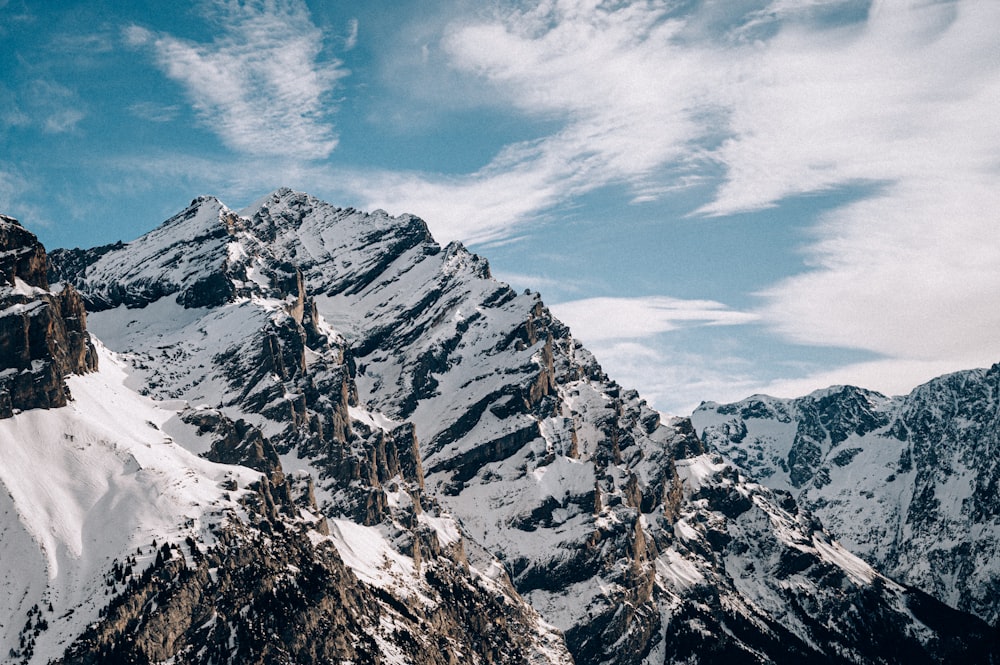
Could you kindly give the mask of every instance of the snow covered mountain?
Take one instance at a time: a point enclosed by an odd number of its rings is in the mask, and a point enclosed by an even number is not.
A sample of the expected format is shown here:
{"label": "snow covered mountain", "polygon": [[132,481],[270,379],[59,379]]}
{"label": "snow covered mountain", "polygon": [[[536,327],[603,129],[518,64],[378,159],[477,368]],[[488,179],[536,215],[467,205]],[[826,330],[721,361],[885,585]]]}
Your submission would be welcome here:
{"label": "snow covered mountain", "polygon": [[[8,493],[0,536],[0,567],[5,578],[36,580],[15,592],[0,637],[16,662],[177,662],[538,663],[807,662],[989,662],[998,652],[990,626],[878,573],[835,541],[791,495],[750,481],[722,457],[706,453],[689,420],[664,421],[635,394],[616,385],[535,295],[516,293],[490,277],[487,262],[456,244],[439,247],[419,218],[337,208],[303,194],[281,189],[238,213],[207,196],[131,244],[52,252],[49,280],[80,292],[101,361],[99,370],[67,381],[75,400],[60,408],[16,412],[0,426],[36,469],[51,464],[51,484],[12,472],[1,477]],[[59,505],[39,510],[32,496],[52,485]],[[128,480],[129,473],[153,475],[161,484]],[[73,476],[79,465],[93,469],[93,478]]]}
{"label": "snow covered mountain", "polygon": [[[229,418],[214,402],[226,400],[267,407],[267,387],[281,384],[279,418],[295,419],[294,407],[307,397],[285,393],[282,371],[289,388],[328,392],[337,406],[344,395],[321,382],[343,376],[336,349],[321,338],[314,341],[308,380],[278,337],[294,318],[285,309],[295,302],[234,302],[227,314],[152,301],[144,313],[163,307],[159,327],[146,329],[148,355],[117,355],[98,343],[99,369],[65,381],[73,401],[52,410],[21,408],[0,423],[3,463],[0,467],[0,578],[5,586],[0,599],[0,648],[7,663],[129,663],[160,662],[224,663],[343,662],[372,663],[450,663],[455,661],[565,663],[571,660],[560,637],[537,617],[497,571],[469,569],[453,523],[426,502],[424,511],[405,484],[419,481],[419,462],[398,452],[413,428],[384,429],[360,411],[352,448],[340,450],[343,467],[363,482],[343,481],[344,506],[364,492],[371,473],[398,475],[381,497],[395,502],[392,513],[413,523],[397,529],[389,518],[370,528],[361,521],[321,516],[309,475],[282,467],[274,443],[249,421]],[[2,297],[56,299],[40,286],[27,289],[19,272],[9,271]],[[218,393],[192,406],[180,399],[153,400],[133,388],[158,395],[209,386]],[[237,364],[213,358],[254,340],[260,344]],[[21,316],[26,306],[4,300],[0,321]],[[193,214],[179,238],[205,220]],[[17,239],[37,251],[37,241],[25,234]],[[260,390],[226,392],[239,382]],[[22,254],[25,248],[7,245],[2,255]],[[330,422],[310,422],[317,436]],[[179,335],[180,342],[160,341],[169,331]],[[153,370],[152,355],[170,358]],[[44,251],[37,254],[44,275]]]}
{"label": "snow covered mountain", "polygon": [[997,626],[1000,615],[1000,430],[1000,364],[988,369],[970,370],[941,377],[915,389],[909,396],[893,398],[853,387],[829,388],[795,400],[756,396],[733,405],[703,404],[691,417],[706,444],[734,461],[741,470],[769,487],[789,492],[822,520],[843,545],[891,577],[927,591],[952,606],[977,615]]}

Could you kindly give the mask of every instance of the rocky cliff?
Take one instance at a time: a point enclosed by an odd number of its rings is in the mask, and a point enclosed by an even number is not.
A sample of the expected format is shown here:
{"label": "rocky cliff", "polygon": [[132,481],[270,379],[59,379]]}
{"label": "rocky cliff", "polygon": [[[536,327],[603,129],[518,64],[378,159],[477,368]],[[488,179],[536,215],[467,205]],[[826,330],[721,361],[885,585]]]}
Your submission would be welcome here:
{"label": "rocky cliff", "polygon": [[82,301],[73,286],[66,286],[54,293],[49,289],[46,252],[36,237],[12,218],[0,215],[0,418],[11,417],[16,411],[35,408],[51,408],[64,406],[71,397],[63,378],[69,374],[96,370],[97,357],[86,329],[86,314]]}

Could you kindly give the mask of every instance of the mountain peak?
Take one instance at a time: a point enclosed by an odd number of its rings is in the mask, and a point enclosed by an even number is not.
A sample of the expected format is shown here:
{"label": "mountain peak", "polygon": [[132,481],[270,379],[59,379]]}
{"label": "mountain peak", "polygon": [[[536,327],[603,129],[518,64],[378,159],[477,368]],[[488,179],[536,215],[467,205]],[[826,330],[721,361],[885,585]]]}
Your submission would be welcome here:
{"label": "mountain peak", "polygon": [[692,417],[706,445],[733,460],[745,473],[774,488],[790,491],[800,504],[814,511],[847,547],[889,575],[934,594],[937,598],[994,623],[1000,618],[1000,570],[995,553],[1000,545],[1000,509],[996,489],[1000,471],[996,417],[1000,401],[1000,365],[989,370],[977,369],[943,375],[915,388],[909,395],[891,398],[876,392],[852,387],[831,387],[794,400],[756,397],[732,404],[703,404]]}

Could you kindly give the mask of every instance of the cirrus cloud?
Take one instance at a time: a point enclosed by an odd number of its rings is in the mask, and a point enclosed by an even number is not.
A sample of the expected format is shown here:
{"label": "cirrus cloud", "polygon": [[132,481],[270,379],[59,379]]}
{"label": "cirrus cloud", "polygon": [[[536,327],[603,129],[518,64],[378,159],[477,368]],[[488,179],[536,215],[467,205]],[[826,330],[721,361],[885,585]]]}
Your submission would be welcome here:
{"label": "cirrus cloud", "polygon": [[338,79],[346,75],[339,61],[322,61],[323,34],[312,22],[307,7],[299,0],[277,0],[273,2],[217,3],[216,13],[223,32],[210,44],[200,44],[132,25],[124,30],[124,40],[132,47],[150,49],[157,64],[167,76],[181,84],[203,124],[216,134],[230,148],[248,155],[291,157],[302,160],[327,158],[337,145],[337,137],[327,117],[329,97]]}
{"label": "cirrus cloud", "polygon": [[[479,239],[516,233],[517,223],[545,214],[545,210],[608,184],[627,184],[639,202],[667,195],[680,183],[716,178],[716,192],[695,213],[712,217],[769,209],[792,197],[866,184],[865,195],[807,223],[812,226],[802,271],[763,290],[759,322],[789,342],[873,351],[884,360],[855,367],[860,378],[872,378],[889,391],[928,378],[927,370],[987,364],[1000,359],[1000,343],[994,334],[1000,318],[991,304],[1000,292],[1000,203],[995,185],[1000,174],[1000,127],[994,118],[1000,101],[1000,61],[996,57],[996,26],[1000,25],[1000,3],[959,0],[936,2],[913,0],[752,1],[728,7],[724,23],[714,16],[712,2],[678,9],[677,4],[652,0],[608,4],[592,0],[548,0],[450,26],[441,42],[453,68],[495,85],[498,102],[527,115],[560,122],[560,129],[533,141],[511,145],[478,173],[447,180],[415,174],[381,180],[380,202],[427,201],[452,236]],[[676,321],[654,307],[628,340],[669,329]],[[591,327],[599,340],[613,339],[613,330],[604,323]],[[454,200],[476,201],[475,210],[448,210]]]}
{"label": "cirrus cloud", "polygon": [[626,298],[600,297],[576,300],[550,305],[550,309],[561,319],[572,326],[575,335],[585,342],[602,342],[608,340],[623,340],[644,338],[688,326],[707,325],[711,326],[747,324],[756,321],[758,317],[754,314],[733,310],[721,303],[707,300],[690,300],[659,296]]}

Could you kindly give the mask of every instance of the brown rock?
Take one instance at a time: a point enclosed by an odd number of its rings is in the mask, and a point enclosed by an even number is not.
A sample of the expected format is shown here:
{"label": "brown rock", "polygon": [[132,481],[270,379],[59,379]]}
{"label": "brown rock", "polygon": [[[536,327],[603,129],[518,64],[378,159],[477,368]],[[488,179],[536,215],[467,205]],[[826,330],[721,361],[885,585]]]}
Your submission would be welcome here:
{"label": "brown rock", "polygon": [[12,416],[16,410],[63,407],[71,396],[63,378],[68,374],[97,370],[97,356],[86,329],[86,315],[82,300],[74,288],[67,286],[57,295],[48,290],[46,251],[36,237],[11,218],[0,215],[0,418]]}

